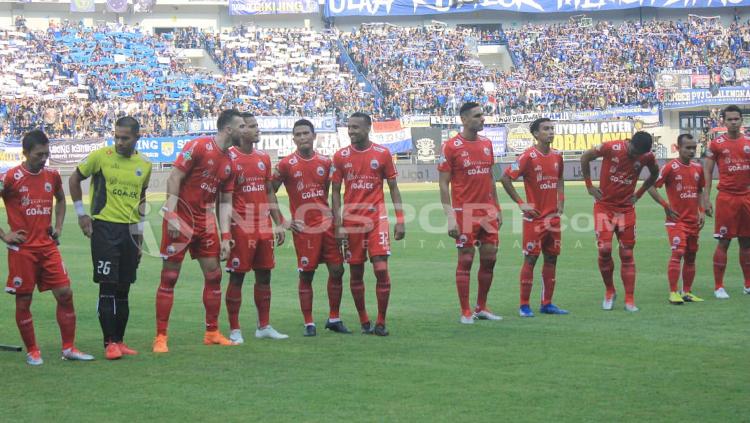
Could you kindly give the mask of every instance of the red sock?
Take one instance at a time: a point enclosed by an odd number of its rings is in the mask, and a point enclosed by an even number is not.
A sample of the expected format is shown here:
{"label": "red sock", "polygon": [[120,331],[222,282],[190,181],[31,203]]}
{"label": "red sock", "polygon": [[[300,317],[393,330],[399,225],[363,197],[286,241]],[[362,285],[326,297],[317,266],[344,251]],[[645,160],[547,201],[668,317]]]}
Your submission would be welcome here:
{"label": "red sock", "polygon": [[391,286],[390,281],[387,261],[378,261],[373,263],[374,272],[376,277],[376,293],[378,308],[378,312],[376,324],[385,324],[386,314],[388,306]]}
{"label": "red sock", "polygon": [[207,331],[214,331],[218,330],[218,317],[220,313],[221,303],[221,270],[218,268],[204,275],[203,303],[205,308],[205,323]]}
{"label": "red sock", "polygon": [[613,280],[614,264],[611,254],[611,249],[600,249],[599,252],[598,263],[600,271],[606,291],[606,297],[611,298],[615,293],[615,289]]}
{"label": "red sock", "polygon": [[72,348],[74,346],[76,323],[76,316],[73,303],[73,294],[71,290],[69,292],[58,297],[57,302],[56,317],[60,329],[62,341],[62,349]]}
{"label": "red sock", "polygon": [[743,249],[741,247],[739,253],[740,263],[744,279],[744,288],[750,288],[750,248]]}
{"label": "red sock", "polygon": [[492,285],[494,268],[496,260],[495,257],[484,259],[480,258],[480,264],[478,272],[478,284],[477,303],[477,307],[479,310],[483,310],[487,309],[487,301],[488,293]]}
{"label": "red sock", "polygon": [[720,245],[717,245],[714,255],[713,260],[713,265],[715,284],[715,290],[722,288],[724,284],[723,280],[727,262],[727,250],[722,249]]}
{"label": "red sock", "polygon": [[534,272],[534,266],[529,263],[524,259],[521,269],[520,274],[520,306],[529,305],[530,297],[533,285]]}
{"label": "red sock", "polygon": [[235,284],[230,282],[227,287],[225,295],[225,302],[227,310],[228,318],[231,330],[240,330],[239,316],[242,300],[242,284]]}
{"label": "red sock", "polygon": [[542,301],[542,305],[546,305],[552,303],[552,300],[555,288],[556,282],[556,263],[550,263],[544,262],[542,269],[543,290]]}
{"label": "red sock", "polygon": [[629,248],[625,248],[621,247],[619,250],[621,261],[621,277],[623,282],[625,293],[625,304],[634,304],[634,294],[636,279],[636,271],[633,253],[633,250]]}
{"label": "red sock", "polygon": [[31,295],[16,295],[16,321],[20,334],[28,352],[38,350],[36,343],[32,315],[30,309],[32,299]]}
{"label": "red sock", "polygon": [[456,271],[456,284],[462,315],[467,317],[472,315],[472,312],[469,300],[470,282],[470,274],[473,261],[473,254],[469,253],[459,253],[458,261]]}
{"label": "red sock", "polygon": [[342,277],[334,278],[329,275],[327,286],[329,305],[329,319],[339,319],[340,317],[339,313],[342,296],[343,287],[342,284]]}
{"label": "red sock", "polygon": [[695,265],[696,253],[694,252],[687,252],[684,257],[683,270],[682,268],[683,286],[683,292],[691,292],[693,282],[695,277],[696,269]]}
{"label": "red sock", "polygon": [[365,299],[365,288],[363,280],[364,276],[364,264],[350,265],[350,287],[356,308],[358,312],[361,324],[371,321],[370,320],[366,310]]}
{"label": "red sock", "polygon": [[263,328],[269,325],[270,318],[271,288],[270,284],[266,284],[254,283],[254,299],[258,314],[258,328]]}
{"label": "red sock", "polygon": [[156,298],[156,314],[157,334],[162,335],[166,335],[171,311],[174,298],[174,288],[179,275],[179,271],[163,269],[161,272],[161,278],[160,285],[158,288]]}
{"label": "red sock", "polygon": [[313,304],[313,290],[310,281],[305,281],[300,277],[298,285],[298,292],[299,296],[300,306],[303,316],[305,325],[312,324],[313,322],[312,310]]}
{"label": "red sock", "polygon": [[681,268],[681,262],[684,255],[682,250],[676,249],[671,251],[672,253],[668,265],[668,273],[667,271],[670,292],[674,292],[678,291],[678,284],[680,276]]}

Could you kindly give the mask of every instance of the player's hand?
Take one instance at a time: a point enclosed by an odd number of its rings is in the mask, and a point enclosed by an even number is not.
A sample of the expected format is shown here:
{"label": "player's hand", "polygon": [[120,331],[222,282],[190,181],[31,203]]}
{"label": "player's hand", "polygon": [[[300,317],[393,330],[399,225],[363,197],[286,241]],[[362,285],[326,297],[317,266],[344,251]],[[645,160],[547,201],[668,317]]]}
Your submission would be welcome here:
{"label": "player's hand", "polygon": [[705,208],[705,215],[709,217],[713,217],[713,208],[711,203],[709,201],[709,203],[705,205],[704,210]]}
{"label": "player's hand", "polygon": [[226,240],[222,240],[221,242],[220,251],[220,261],[226,261],[231,251],[231,250],[234,246],[235,245],[234,240],[230,239]]}
{"label": "player's hand", "polygon": [[282,246],[285,240],[285,230],[286,230],[283,225],[279,226],[276,226],[274,229],[275,238],[276,242],[276,246]]}
{"label": "player's hand", "polygon": [[502,214],[500,210],[498,210],[496,216],[498,227],[498,231],[501,226],[502,226],[503,222]]}
{"label": "player's hand", "polygon": [[48,234],[53,241],[54,241],[56,245],[60,245],[60,243],[59,239],[61,235],[61,228],[60,230],[56,230],[56,229],[50,226],[48,229]]}
{"label": "player's hand", "polygon": [[532,219],[540,216],[540,212],[528,203],[521,203],[519,206],[524,215],[525,216]]}
{"label": "player's hand", "polygon": [[92,221],[89,215],[78,216],[78,222],[81,229],[84,235],[88,238],[90,238],[92,233]]}
{"label": "player's hand", "polygon": [[460,235],[458,225],[454,217],[449,217],[448,220],[448,236],[454,239],[458,239],[459,235]]}
{"label": "player's hand", "polygon": [[301,233],[304,229],[304,222],[300,220],[293,220],[289,219],[291,220],[286,220],[282,225],[285,231],[286,230],[290,230],[295,233]]}
{"label": "player's hand", "polygon": [[344,247],[347,241],[347,237],[345,231],[341,226],[337,225],[334,228],[334,235],[337,243],[340,247]]}
{"label": "player's hand", "polygon": [[698,223],[699,227],[699,230],[703,230],[702,229],[705,223],[705,214],[703,213],[699,213],[699,219]]}
{"label": "player's hand", "polygon": [[636,204],[639,199],[639,197],[638,196],[634,194],[635,195],[631,195],[630,199],[630,203],[634,205],[635,204]]}
{"label": "player's hand", "polygon": [[601,199],[603,195],[601,191],[598,187],[593,187],[587,188],[589,194],[594,197],[597,201],[601,200]]}
{"label": "player's hand", "polygon": [[665,207],[664,209],[666,216],[669,220],[678,220],[679,218],[679,214],[676,212],[670,207]]}
{"label": "player's hand", "polygon": [[16,245],[21,244],[26,241],[26,230],[19,230],[17,231],[13,231],[5,233],[2,239],[6,244],[12,245]]}
{"label": "player's hand", "polygon": [[170,238],[171,239],[175,239],[179,238],[181,233],[180,228],[180,223],[178,218],[167,219],[168,229],[168,234]]}
{"label": "player's hand", "polygon": [[394,239],[398,241],[404,239],[405,235],[405,224],[403,223],[396,223],[394,227]]}

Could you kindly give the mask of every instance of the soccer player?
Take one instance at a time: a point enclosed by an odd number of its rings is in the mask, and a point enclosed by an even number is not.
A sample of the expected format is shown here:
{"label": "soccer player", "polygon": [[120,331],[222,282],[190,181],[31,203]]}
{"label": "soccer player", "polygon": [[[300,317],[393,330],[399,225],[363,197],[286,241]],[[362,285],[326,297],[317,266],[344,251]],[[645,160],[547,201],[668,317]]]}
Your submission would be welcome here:
{"label": "soccer player", "polygon": [[[440,195],[448,225],[448,235],[456,240],[458,254],[456,272],[456,283],[461,310],[460,324],[474,324],[474,318],[488,320],[502,320],[500,316],[494,314],[487,307],[487,298],[492,282],[499,242],[498,233],[502,220],[492,169],[495,162],[491,140],[477,134],[483,130],[484,118],[482,107],[473,101],[462,105],[459,112],[463,127],[461,132],[443,144],[440,162],[438,166]],[[475,254],[475,246],[479,251],[478,291],[476,306],[472,311],[469,301],[470,273]]]}
{"label": "soccer player", "polygon": [[[350,266],[350,287],[360,319],[362,334],[389,335],[386,325],[386,315],[390,293],[390,278],[388,270],[388,258],[390,254],[389,225],[383,191],[383,180],[387,181],[397,220],[394,230],[394,240],[401,240],[406,236],[401,196],[396,180],[397,172],[390,152],[385,148],[372,142],[369,137],[372,123],[370,116],[357,111],[348,118],[347,129],[352,145],[341,149],[333,156],[332,203],[336,241],[345,248],[345,257]],[[377,320],[373,329],[365,306],[364,265],[369,253],[376,279],[376,292],[378,308]],[[341,184],[346,184],[342,211]]]}
{"label": "soccer player", "polygon": [[[636,274],[634,256],[636,216],[634,205],[654,183],[658,176],[658,168],[654,155],[650,152],[653,142],[652,136],[648,132],[640,131],[635,133],[629,141],[614,141],[606,142],[583,153],[581,160],[582,171],[588,192],[595,200],[593,213],[598,252],[598,263],[606,290],[602,306],[603,310],[612,310],[616,296],[613,279],[614,265],[612,258],[612,239],[615,234],[619,242],[619,254],[621,261],[621,275],[625,292],[625,310],[629,312],[638,312],[634,297]],[[599,157],[603,158],[601,168],[599,188],[592,185],[590,163]],[[649,169],[650,175],[636,192],[635,188],[640,174],[644,167]]]}
{"label": "soccer player", "polygon": [[738,238],[740,264],[744,278],[744,294],[750,294],[750,140],[741,132],[742,124],[742,112],[736,105],[731,105],[722,110],[721,116],[727,129],[726,133],[710,143],[704,162],[704,177],[706,185],[703,200],[706,215],[713,216],[713,208],[710,201],[710,196],[714,166],[718,164],[719,180],[717,188],[715,226],[714,236],[718,241],[713,260],[714,264],[715,298],[728,300],[729,296],[724,287],[724,276],[727,260],[727,251],[733,238]]}
{"label": "soccer player", "polygon": [[[129,316],[129,292],[131,284],[135,282],[141,253],[142,229],[141,216],[145,215],[145,194],[151,174],[151,162],[134,148],[140,136],[140,126],[138,121],[131,117],[121,117],[115,124],[114,145],[103,148],[93,152],[81,162],[69,180],[70,193],[78,216],[78,223],[85,236],[91,238],[91,251],[94,270],[93,279],[99,286],[99,297],[97,308],[105,346],[105,357],[110,360],[118,359],[125,355],[134,355],[138,353],[124,344],[124,336]],[[82,201],[81,181],[91,176],[92,180],[90,193],[92,217],[86,214]]]}
{"label": "soccer player", "polygon": [[[186,144],[175,162],[167,182],[167,202],[163,209],[164,213],[160,253],[163,259],[161,278],[156,297],[156,314],[157,334],[153,343],[153,353],[165,353],[169,351],[167,333],[169,318],[174,299],[174,290],[185,255],[188,249],[192,257],[198,261],[204,277],[203,303],[206,311],[204,344],[237,345],[223,336],[218,329],[218,320],[221,304],[221,281],[222,273],[218,263],[226,258],[231,247],[230,225],[233,184],[231,159],[227,151],[232,144],[239,141],[245,129],[244,120],[237,110],[222,110],[217,120],[217,135],[198,137]],[[221,242],[216,229],[216,218],[213,210],[218,191],[222,193],[218,214],[221,236]]]}
{"label": "soccer player", "polygon": [[[652,198],[664,208],[666,215],[665,225],[670,242],[672,252],[667,271],[670,292],[668,301],[673,304],[682,304],[686,302],[699,302],[703,300],[692,293],[692,286],[695,275],[695,261],[698,248],[699,233],[705,221],[702,205],[702,193],[705,183],[702,166],[691,160],[696,156],[697,143],[690,134],[680,134],[677,139],[680,156],[664,165],[654,186],[648,191]],[[661,186],[665,186],[669,202],[665,201],[657,191]],[[677,291],[681,270],[681,262],[683,283],[682,295]]]}
{"label": "soccer player", "polygon": [[[544,264],[542,269],[543,291],[540,312],[544,314],[564,315],[570,313],[551,303],[556,283],[555,279],[557,258],[561,248],[561,232],[560,219],[564,206],[564,181],[563,176],[564,166],[562,156],[558,151],[551,148],[554,137],[554,124],[549,118],[540,118],[531,123],[530,130],[536,141],[535,145],[525,150],[511,167],[507,168],[500,180],[507,193],[519,206],[523,214],[523,232],[524,260],[520,274],[520,299],[519,316],[524,317],[535,317],[529,303],[533,280],[533,270],[541,252],[544,256]],[[522,176],[526,195],[526,202],[521,198],[511,182]]]}
{"label": "soccer player", "polygon": [[[232,246],[226,269],[231,275],[225,298],[231,330],[230,340],[239,344],[244,343],[239,322],[242,287],[246,273],[253,269],[255,275],[254,298],[258,314],[258,321],[255,333],[255,338],[287,339],[287,335],[279,333],[269,324],[271,299],[271,270],[275,267],[274,254],[274,234],[278,245],[282,245],[285,237],[284,228],[281,226],[284,220],[279,211],[276,197],[271,185],[272,175],[271,163],[269,155],[253,146],[259,141],[259,130],[256,118],[251,113],[242,113],[245,125],[245,129],[238,143],[228,149],[232,164],[234,192],[231,196],[233,208],[231,230]],[[269,218],[272,218],[278,230],[274,231]]]}
{"label": "soccer player", "polygon": [[341,320],[339,312],[342,294],[343,257],[334,237],[332,215],[327,199],[330,182],[331,159],[316,153],[314,147],[316,136],[313,125],[309,120],[301,119],[293,125],[293,138],[298,150],[282,159],[277,165],[274,174],[273,186],[276,191],[283,183],[288,194],[292,218],[293,238],[298,261],[299,281],[298,288],[300,304],[305,326],[304,336],[316,336],[316,327],[312,316],[313,296],[312,282],[319,262],[327,263],[328,277],[327,287],[329,303],[329,316],[326,322],[325,328],[334,332],[348,334],[352,333]]}
{"label": "soccer player", "polygon": [[[74,345],[76,318],[70,281],[59,251],[56,245],[62,232],[65,213],[65,196],[60,175],[56,170],[44,168],[49,155],[49,140],[41,130],[32,130],[22,138],[22,151],[26,161],[0,175],[0,193],[5,203],[10,232],[0,229],[0,238],[7,244],[9,273],[5,291],[16,296],[16,322],[27,351],[26,361],[30,365],[42,365],[43,360],[36,341],[31,311],[32,296],[35,285],[40,292],[51,290],[57,302],[56,315],[62,338],[62,358],[68,360],[91,361],[93,357],[78,350]],[[53,197],[56,201],[54,205],[55,223],[52,227]]]}

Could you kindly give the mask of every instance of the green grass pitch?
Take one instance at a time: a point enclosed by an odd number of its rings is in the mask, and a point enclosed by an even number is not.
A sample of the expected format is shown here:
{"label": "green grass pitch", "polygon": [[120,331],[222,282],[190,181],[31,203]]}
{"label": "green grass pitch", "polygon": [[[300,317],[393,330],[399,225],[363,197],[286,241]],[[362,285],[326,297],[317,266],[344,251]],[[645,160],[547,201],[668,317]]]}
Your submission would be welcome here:
{"label": "green grass pitch", "polygon": [[[126,340],[142,354],[113,362],[104,361],[96,310],[97,287],[92,283],[89,245],[78,229],[73,208],[69,207],[61,249],[73,282],[78,319],[77,346],[98,356],[93,364],[59,361],[59,333],[54,317],[54,301],[50,293],[36,294],[32,309],[45,364],[37,369],[26,365],[22,353],[0,352],[4,421],[503,421],[749,421],[746,403],[750,389],[750,312],[750,296],[743,295],[736,243],[732,243],[726,279],[730,300],[713,299],[711,220],[702,233],[694,291],[707,302],[674,306],[667,304],[666,268],[669,252],[661,208],[647,197],[638,204],[636,300],[641,312],[625,313],[621,294],[614,312],[600,310],[603,291],[590,222],[592,200],[581,186],[568,186],[566,213],[580,230],[564,231],[555,302],[573,313],[568,316],[540,316],[527,320],[518,317],[518,273],[522,259],[517,207],[501,192],[504,214],[500,251],[488,305],[505,319],[500,322],[481,322],[469,327],[460,325],[454,276],[455,251],[445,231],[436,185],[403,185],[403,200],[439,231],[431,234],[408,216],[406,241],[394,243],[390,266],[392,285],[388,338],[337,335],[322,330],[327,313],[324,267],[316,276],[314,312],[320,335],[303,339],[292,240],[277,250],[277,266],[273,274],[272,325],[292,338],[283,341],[257,340],[252,337],[256,314],[252,298],[252,277],[246,283],[241,317],[247,344],[237,347],[203,346],[202,280],[196,262],[186,261],[179,281],[170,326],[170,354],[156,356],[149,351],[154,331],[154,301],[161,263],[156,257],[144,257],[131,297],[131,318]],[[0,303],[0,343],[21,344],[14,319],[14,298],[8,295]],[[353,330],[359,327],[348,285],[347,271],[341,317]],[[365,280],[370,313],[375,314],[374,278],[369,267]],[[540,266],[536,267],[532,305],[536,311],[540,296]],[[472,301],[476,297],[476,262],[472,274]],[[222,305],[221,329],[227,331],[226,311]],[[151,226],[158,233],[161,224],[154,215]],[[616,271],[617,290],[623,289]]]}

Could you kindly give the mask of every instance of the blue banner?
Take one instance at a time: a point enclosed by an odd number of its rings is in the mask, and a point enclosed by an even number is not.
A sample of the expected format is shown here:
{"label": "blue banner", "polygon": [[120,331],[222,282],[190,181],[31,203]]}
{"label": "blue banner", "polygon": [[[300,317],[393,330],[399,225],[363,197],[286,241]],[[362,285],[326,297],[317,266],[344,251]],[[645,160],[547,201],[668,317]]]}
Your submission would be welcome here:
{"label": "blue banner", "polygon": [[[261,132],[270,133],[291,133],[295,122],[303,118],[291,116],[256,116],[256,121]],[[206,118],[202,119],[192,119],[189,124],[188,132],[192,134],[207,133],[216,133],[216,118]],[[305,118],[312,122],[315,128],[315,133],[327,133],[336,132],[336,117],[315,117],[313,118]]]}
{"label": "blue banner", "polygon": [[325,0],[324,12],[326,17],[359,16],[388,16],[411,15],[426,15],[477,12],[493,10],[532,13],[581,12],[627,9],[646,7],[682,9],[695,8],[737,7],[750,6],[750,0],[478,0],[474,1],[450,0]]}
{"label": "blue banner", "polygon": [[721,87],[715,95],[712,95],[711,91],[707,89],[698,89],[684,90],[671,93],[664,93],[663,109],[676,109],[700,106],[706,106],[736,104],[746,104],[750,103],[750,88],[746,87]]}
{"label": "blue banner", "polygon": [[319,8],[317,0],[229,0],[229,11],[230,15],[250,15],[273,14],[304,14],[319,13]]}
{"label": "blue banner", "polygon": [[[144,137],[138,140],[136,145],[136,149],[153,163],[170,163],[175,161],[179,152],[180,152],[186,143],[195,138],[192,136],[184,137]],[[106,139],[107,145],[113,145],[113,139]]]}
{"label": "blue banner", "polygon": [[479,134],[488,138],[489,138],[492,143],[494,156],[501,157],[506,155],[507,139],[508,129],[504,126],[485,126],[483,131]]}

